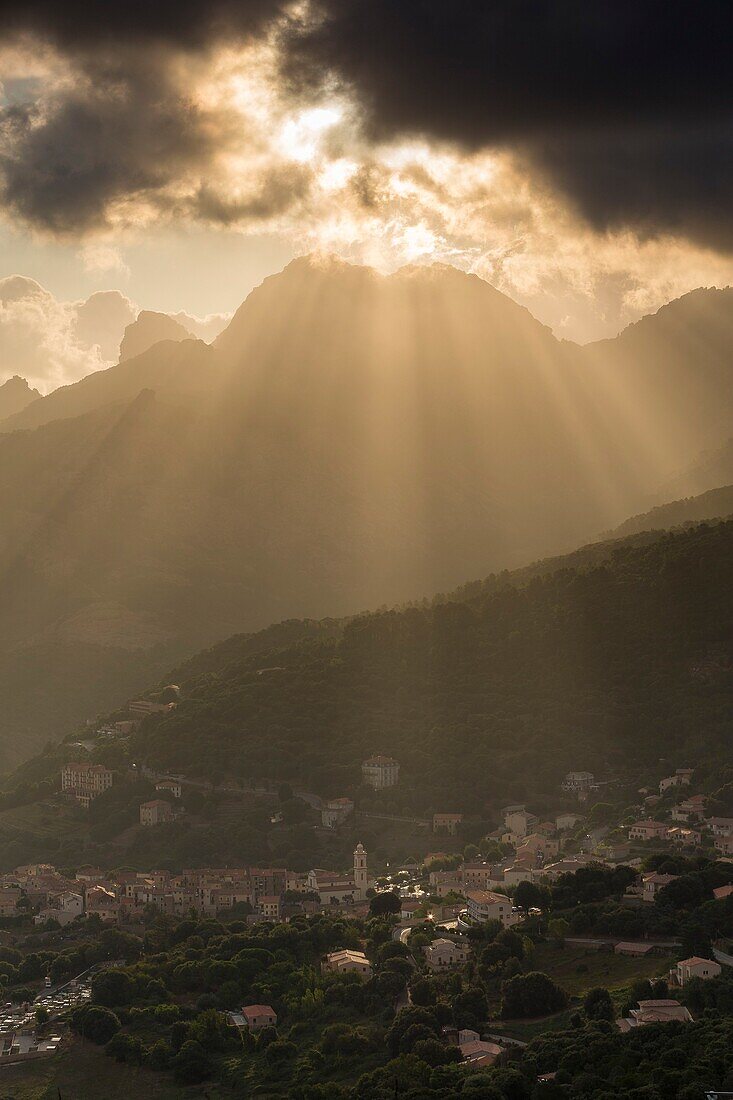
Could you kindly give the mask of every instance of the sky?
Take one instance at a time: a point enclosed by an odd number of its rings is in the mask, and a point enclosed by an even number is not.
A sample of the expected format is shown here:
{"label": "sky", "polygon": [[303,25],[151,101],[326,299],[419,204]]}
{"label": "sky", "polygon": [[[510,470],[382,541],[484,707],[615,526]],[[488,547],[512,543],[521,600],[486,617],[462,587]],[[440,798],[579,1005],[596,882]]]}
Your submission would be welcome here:
{"label": "sky", "polygon": [[[672,298],[699,286],[724,286],[733,280],[733,128],[731,121],[733,10],[728,2],[665,0],[307,0],[190,0],[145,2],[0,0],[0,281],[0,378],[25,371],[45,390],[106,363],[120,319],[141,307],[205,318],[232,313],[253,286],[302,252],[326,251],[388,271],[408,263],[448,262],[477,273],[527,307],[561,337],[584,342],[610,335]],[[77,312],[93,292],[114,290],[119,296],[93,302],[101,329],[78,325]],[[34,280],[19,298],[16,273]]]}

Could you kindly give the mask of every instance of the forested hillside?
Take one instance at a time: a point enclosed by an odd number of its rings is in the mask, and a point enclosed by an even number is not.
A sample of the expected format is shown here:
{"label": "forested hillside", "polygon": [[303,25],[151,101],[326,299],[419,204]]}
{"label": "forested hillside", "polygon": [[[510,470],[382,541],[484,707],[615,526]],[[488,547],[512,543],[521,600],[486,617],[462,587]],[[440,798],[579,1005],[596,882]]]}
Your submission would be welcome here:
{"label": "forested hillside", "polygon": [[[0,772],[8,771],[51,739],[144,687],[136,672],[147,661],[153,679],[180,657],[240,631],[255,631],[279,619],[341,616],[453,588],[464,579],[563,552],[647,506],[658,488],[706,448],[720,448],[730,416],[729,334],[733,326],[733,295],[710,291],[683,299],[613,341],[587,349],[557,339],[526,310],[479,278],[444,265],[405,268],[386,278],[367,268],[314,257],[299,259],[252,291],[215,344],[169,340],[34,402],[0,428],[0,684],[13,676],[19,661],[28,672],[10,710],[0,711]],[[700,472],[686,493],[731,483]],[[672,339],[675,317],[686,326],[686,340]],[[130,329],[144,336],[144,319]]]}
{"label": "forested hillside", "polygon": [[692,524],[715,519],[724,519],[733,515],[733,485],[726,485],[693,497],[688,497],[657,506],[649,511],[629,518],[612,533],[617,538],[645,531],[668,529],[686,524]]}
{"label": "forested hillside", "polygon": [[520,577],[494,577],[443,603],[360,616],[346,623],[341,633],[326,628],[281,642],[276,633],[270,651],[255,647],[249,637],[218,649],[182,670],[183,699],[172,717],[146,720],[131,750],[152,765],[194,774],[277,778],[297,782],[330,795],[358,782],[358,763],[373,751],[387,751],[401,761],[404,790],[419,803],[478,808],[490,798],[530,797],[555,788],[565,770],[578,767],[609,775],[638,772],[664,758],[715,769],[719,753],[728,747],[733,712],[733,522],[609,546],[607,561],[554,570],[523,582]]}

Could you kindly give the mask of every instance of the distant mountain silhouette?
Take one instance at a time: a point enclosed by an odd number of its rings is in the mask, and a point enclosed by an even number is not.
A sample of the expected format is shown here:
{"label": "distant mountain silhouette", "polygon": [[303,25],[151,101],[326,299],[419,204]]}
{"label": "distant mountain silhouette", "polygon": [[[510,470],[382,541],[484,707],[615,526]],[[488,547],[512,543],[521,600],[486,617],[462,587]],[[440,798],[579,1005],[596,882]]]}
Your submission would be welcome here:
{"label": "distant mountain silhouette", "polygon": [[685,495],[697,495],[708,488],[733,484],[733,438],[729,438],[722,445],[702,451],[692,463],[686,464],[682,470],[677,472],[660,487],[659,496],[664,499],[672,499]]}
{"label": "distant mountain silhouette", "polygon": [[126,327],[120,346],[120,362],[139,356],[161,341],[181,341],[193,338],[192,334],[178,321],[169,315],[152,311],[142,310],[134,321]]}
{"label": "distant mountain silhouette", "polygon": [[209,388],[209,367],[215,356],[207,344],[190,339],[183,342],[164,341],[138,356],[87,376],[78,382],[57,389],[15,415],[0,422],[0,433],[36,428],[54,421],[76,417],[117,402],[134,400],[144,388],[157,388],[172,395],[184,395]]}
{"label": "distant mountain silhouette", "polygon": [[27,380],[16,375],[0,385],[0,420],[22,411],[41,396],[38,391],[30,387]]}
{"label": "distant mountain silhouette", "polygon": [[[586,346],[582,352],[596,384],[602,388],[614,405],[610,412],[626,409],[629,418],[637,418],[639,438],[647,437],[651,446],[661,447],[677,459],[675,470],[686,462],[691,463],[699,451],[718,448],[730,436],[733,401],[733,288],[720,289],[698,289],[675,300],[630,326],[615,338]],[[695,491],[714,487],[714,483],[698,484]]]}
{"label": "distant mountain silhouette", "polygon": [[[56,712],[38,718],[37,680],[47,674],[55,647],[73,641],[78,659],[72,672],[68,649],[66,677],[75,702],[63,711],[85,717],[81,687],[91,661],[119,663],[119,683],[129,687],[135,644],[160,662],[238,631],[257,629],[279,618],[337,615],[451,589],[464,580],[569,549],[646,507],[660,486],[705,446],[718,447],[731,392],[725,345],[733,307],[729,292],[698,292],[610,341],[584,349],[558,340],[528,312],[482,280],[446,266],[406,268],[389,277],[338,260],[300,259],[253,291],[212,346],[191,340],[167,341],[42,399],[3,423],[0,447],[0,676],[21,651],[35,674],[25,676],[27,709],[19,701],[11,719],[0,712],[0,737],[25,723],[24,753],[58,732]],[[691,331],[672,339],[683,322]]]}
{"label": "distant mountain silhouette", "polygon": [[726,485],[695,496],[672,501],[631,517],[607,534],[610,538],[621,538],[644,531],[663,530],[708,521],[733,517],[733,485]]}

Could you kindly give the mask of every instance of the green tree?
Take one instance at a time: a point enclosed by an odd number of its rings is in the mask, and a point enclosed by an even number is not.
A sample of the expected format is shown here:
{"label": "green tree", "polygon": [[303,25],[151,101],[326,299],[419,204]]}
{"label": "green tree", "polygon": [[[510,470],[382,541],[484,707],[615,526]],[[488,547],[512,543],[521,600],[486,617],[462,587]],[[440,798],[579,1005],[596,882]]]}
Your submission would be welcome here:
{"label": "green tree", "polygon": [[181,1084],[196,1084],[208,1079],[213,1071],[213,1063],[200,1043],[193,1040],[186,1040],[172,1060],[175,1080]]}
{"label": "green tree", "polygon": [[530,908],[542,908],[547,905],[549,899],[545,890],[537,884],[527,881],[517,883],[513,897],[514,903],[528,914]]}
{"label": "green tree", "polygon": [[72,1013],[70,1022],[72,1029],[83,1038],[99,1045],[107,1044],[121,1027],[120,1021],[116,1014],[103,1006],[90,1004],[78,1008]]}
{"label": "green tree", "polygon": [[612,1021],[614,1018],[614,1008],[611,996],[608,990],[602,987],[597,987],[592,989],[585,995],[583,1007],[586,1015],[589,1020],[603,1020]]}
{"label": "green tree", "polygon": [[525,975],[518,975],[505,982],[502,988],[502,1015],[507,1018],[521,1018],[542,1016],[561,1011],[568,1003],[567,995],[549,976],[541,972],[532,972]]}
{"label": "green tree", "polygon": [[569,922],[563,918],[559,917],[550,920],[548,926],[548,933],[551,939],[560,946],[564,946],[565,940],[570,928]]}
{"label": "green tree", "polygon": [[111,968],[97,972],[92,979],[92,999],[94,1003],[111,1007],[115,1007],[127,1005],[132,1001],[135,990],[135,983],[128,973],[124,969]]}
{"label": "green tree", "polygon": [[394,891],[384,891],[374,895],[370,902],[370,914],[373,916],[381,916],[394,915],[399,913],[401,905],[399,894]]}

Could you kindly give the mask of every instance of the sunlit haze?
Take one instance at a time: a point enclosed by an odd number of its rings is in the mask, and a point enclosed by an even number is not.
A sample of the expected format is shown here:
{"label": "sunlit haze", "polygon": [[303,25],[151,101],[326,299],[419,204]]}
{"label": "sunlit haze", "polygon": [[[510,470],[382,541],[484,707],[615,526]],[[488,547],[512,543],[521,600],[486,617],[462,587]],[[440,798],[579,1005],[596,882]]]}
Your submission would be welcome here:
{"label": "sunlit haze", "polygon": [[[598,227],[520,140],[489,142],[482,148],[416,131],[388,137],[371,125],[355,87],[333,76],[304,86],[294,79],[292,57],[282,72],[289,41],[309,27],[309,8],[301,6],[233,42],[213,37],[204,49],[181,42],[123,40],[118,53],[108,42],[71,44],[50,21],[47,34],[36,20],[7,37],[0,51],[0,93],[5,200],[0,236],[0,276],[31,276],[56,299],[32,320],[18,321],[17,308],[4,302],[0,319],[0,349],[13,346],[18,324],[39,328],[34,337],[50,348],[50,364],[19,365],[43,390],[98,366],[98,358],[59,330],[59,317],[92,291],[117,289],[137,307],[200,316],[231,313],[258,282],[297,255],[319,250],[392,272],[405,263],[446,262],[478,275],[528,308],[560,337],[583,342],[614,334],[632,321],[698,286],[725,286],[731,280],[733,264],[726,250],[693,228],[620,217]],[[0,372],[15,369],[4,351]],[[104,136],[101,145],[92,137],[96,126]]]}

